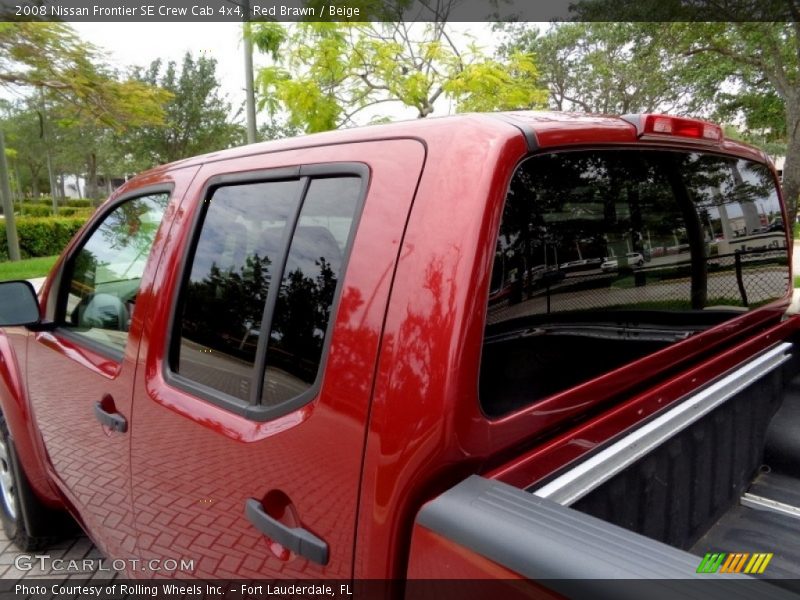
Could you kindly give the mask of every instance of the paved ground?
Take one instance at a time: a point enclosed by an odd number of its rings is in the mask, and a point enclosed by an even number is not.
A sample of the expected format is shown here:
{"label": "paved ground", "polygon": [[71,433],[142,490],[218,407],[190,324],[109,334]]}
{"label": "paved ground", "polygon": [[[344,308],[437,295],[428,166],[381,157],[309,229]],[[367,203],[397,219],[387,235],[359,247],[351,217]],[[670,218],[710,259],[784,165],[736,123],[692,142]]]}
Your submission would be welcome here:
{"label": "paved ground", "polygon": [[50,569],[44,570],[40,567],[40,556],[49,556],[49,559],[59,559],[81,561],[88,558],[93,559],[98,559],[103,557],[87,537],[82,536],[62,541],[45,550],[33,553],[22,552],[8,540],[0,527],[0,579],[32,579],[41,578],[106,580],[114,576],[113,572],[105,571],[72,572],[68,574],[63,572],[55,572]]}
{"label": "paved ground", "polygon": [[28,281],[33,285],[34,289],[38,292],[41,286],[42,285],[46,278],[45,277],[41,277],[39,278],[29,279]]}

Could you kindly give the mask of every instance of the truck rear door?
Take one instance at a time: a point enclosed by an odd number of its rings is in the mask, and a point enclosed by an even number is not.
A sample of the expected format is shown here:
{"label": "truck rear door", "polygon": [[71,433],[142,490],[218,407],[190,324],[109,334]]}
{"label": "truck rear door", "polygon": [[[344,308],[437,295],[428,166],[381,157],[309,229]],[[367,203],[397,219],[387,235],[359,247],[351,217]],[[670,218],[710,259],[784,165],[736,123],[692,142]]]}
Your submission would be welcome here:
{"label": "truck rear door", "polygon": [[414,140],[392,140],[319,147],[246,157],[203,165],[189,193],[194,206],[179,218],[182,234],[170,247],[154,292],[160,300],[145,328],[146,368],[138,371],[134,401],[136,428],[132,443],[133,490],[140,555],[147,561],[189,560],[193,575],[206,578],[351,577],[357,499],[371,388],[384,315],[405,223],[425,157],[424,147]]}

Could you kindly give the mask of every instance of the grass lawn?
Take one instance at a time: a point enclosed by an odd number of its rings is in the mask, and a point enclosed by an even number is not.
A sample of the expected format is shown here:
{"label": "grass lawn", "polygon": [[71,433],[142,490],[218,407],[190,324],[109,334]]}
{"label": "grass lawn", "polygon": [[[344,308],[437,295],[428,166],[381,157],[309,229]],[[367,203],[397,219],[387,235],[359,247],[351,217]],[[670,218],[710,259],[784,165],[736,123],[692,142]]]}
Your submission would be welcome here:
{"label": "grass lawn", "polygon": [[59,256],[51,256],[26,259],[14,262],[8,261],[4,262],[0,262],[0,281],[22,279],[28,279],[46,276]]}

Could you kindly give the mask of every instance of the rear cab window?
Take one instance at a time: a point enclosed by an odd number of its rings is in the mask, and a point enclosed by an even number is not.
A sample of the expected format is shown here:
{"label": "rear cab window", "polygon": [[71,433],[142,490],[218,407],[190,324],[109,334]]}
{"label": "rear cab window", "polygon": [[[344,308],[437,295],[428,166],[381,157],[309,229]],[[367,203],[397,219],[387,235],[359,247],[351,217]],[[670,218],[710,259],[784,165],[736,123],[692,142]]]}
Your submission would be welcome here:
{"label": "rear cab window", "polygon": [[526,159],[516,170],[509,188],[496,245],[480,374],[480,400],[483,413],[496,418],[606,373],[785,296],[789,288],[788,255],[780,206],[772,173],[766,166],[743,159],[698,152],[618,149],[576,151],[544,154]]}

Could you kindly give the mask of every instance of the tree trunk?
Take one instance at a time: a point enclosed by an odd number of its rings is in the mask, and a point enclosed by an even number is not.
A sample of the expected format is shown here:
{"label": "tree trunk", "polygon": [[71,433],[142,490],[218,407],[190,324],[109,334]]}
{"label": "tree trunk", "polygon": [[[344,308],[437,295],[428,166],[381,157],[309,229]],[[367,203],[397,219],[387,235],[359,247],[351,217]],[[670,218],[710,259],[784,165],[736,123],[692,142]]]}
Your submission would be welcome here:
{"label": "tree trunk", "polygon": [[36,167],[31,163],[28,164],[31,175],[31,190],[32,196],[34,200],[38,200],[40,196],[39,181],[39,173],[40,169]]}
{"label": "tree trunk", "polygon": [[787,99],[786,104],[787,135],[788,139],[787,149],[783,171],[783,178],[782,189],[789,219],[791,225],[795,222],[800,198],[800,94],[794,99]]}
{"label": "tree trunk", "polygon": [[86,193],[88,197],[94,200],[99,196],[98,184],[97,161],[96,153],[90,153],[87,157],[87,170]]}
{"label": "tree trunk", "polygon": [[66,200],[65,177],[65,173],[60,173],[58,180],[59,198],[59,202],[63,204]]}

